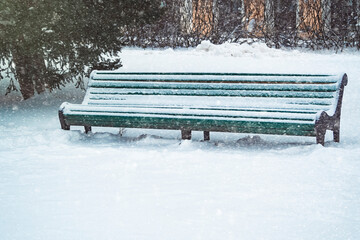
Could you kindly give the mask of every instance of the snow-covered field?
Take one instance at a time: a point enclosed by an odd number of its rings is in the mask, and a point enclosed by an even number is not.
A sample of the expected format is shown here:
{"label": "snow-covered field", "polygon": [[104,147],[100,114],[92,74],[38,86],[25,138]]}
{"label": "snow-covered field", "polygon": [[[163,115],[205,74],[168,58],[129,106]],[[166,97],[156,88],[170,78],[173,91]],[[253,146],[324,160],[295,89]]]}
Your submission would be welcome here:
{"label": "snow-covered field", "polygon": [[0,82],[0,239],[215,239],[360,239],[360,53],[351,50],[338,54],[330,52],[304,52],[297,50],[281,50],[269,49],[263,44],[245,45],[226,44],[218,46],[205,42],[196,48],[175,50],[124,49],[122,55],[123,67],[120,71],[203,71],[226,72],[321,73],[347,72],[350,82],[345,90],[342,115],[341,143],[333,143],[329,132],[325,147],[315,144],[315,139],[303,137],[255,136],[243,134],[215,133],[210,142],[201,142],[202,133],[195,133],[193,141],[180,141],[180,131],[128,129],[120,136],[118,129],[95,128],[93,134],[85,135],[82,128],[75,128],[71,131],[60,130],[57,113],[59,105],[64,101],[80,103],[85,92],[68,85],[63,91],[41,95],[21,103],[17,92],[4,96],[6,81]]}

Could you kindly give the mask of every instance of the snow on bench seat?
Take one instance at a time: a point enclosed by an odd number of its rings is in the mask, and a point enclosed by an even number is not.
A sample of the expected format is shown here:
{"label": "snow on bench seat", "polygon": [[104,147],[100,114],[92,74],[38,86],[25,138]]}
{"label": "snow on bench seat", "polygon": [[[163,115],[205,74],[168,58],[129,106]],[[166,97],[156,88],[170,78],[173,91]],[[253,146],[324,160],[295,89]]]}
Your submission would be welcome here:
{"label": "snow on bench seat", "polygon": [[62,128],[69,131],[71,125],[85,126],[86,131],[90,131],[92,126],[138,128],[173,129],[182,130],[182,138],[191,138],[191,131],[204,131],[207,141],[210,131],[272,134],[283,135],[316,136],[318,143],[324,144],[324,136],[327,129],[334,131],[334,140],[339,142],[340,114],[343,89],[347,82],[347,74],[329,75],[287,74],[257,74],[223,73],[129,73],[110,71],[92,71],[86,95],[82,104],[75,104],[63,103],[60,108],[59,115]]}

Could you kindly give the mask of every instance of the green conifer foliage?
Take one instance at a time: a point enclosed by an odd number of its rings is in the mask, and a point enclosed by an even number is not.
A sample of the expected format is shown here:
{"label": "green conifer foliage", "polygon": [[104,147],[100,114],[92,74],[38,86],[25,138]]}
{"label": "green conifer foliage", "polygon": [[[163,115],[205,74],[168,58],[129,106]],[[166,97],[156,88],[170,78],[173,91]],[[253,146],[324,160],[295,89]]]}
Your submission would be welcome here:
{"label": "green conifer foliage", "polygon": [[161,13],[161,0],[155,0],[38,0],[0,0],[0,79],[6,77],[12,78],[8,91],[14,90],[14,80],[18,81],[24,100],[32,97],[36,92],[41,93],[46,89],[53,90],[77,78],[78,84],[82,84],[82,77],[89,69],[98,68],[114,69],[121,66],[120,59],[116,56],[122,47],[121,35],[123,26],[132,26],[136,27],[156,21]]}

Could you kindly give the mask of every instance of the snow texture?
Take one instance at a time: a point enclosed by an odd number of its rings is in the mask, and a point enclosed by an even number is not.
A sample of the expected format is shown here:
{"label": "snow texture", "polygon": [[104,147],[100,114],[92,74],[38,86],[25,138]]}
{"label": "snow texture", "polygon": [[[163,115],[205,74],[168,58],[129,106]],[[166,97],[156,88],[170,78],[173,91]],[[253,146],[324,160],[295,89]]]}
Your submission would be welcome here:
{"label": "snow texture", "polygon": [[5,97],[6,81],[2,79],[0,86],[0,239],[207,239],[357,239],[360,235],[360,107],[360,52],[349,51],[337,54],[330,52],[309,52],[270,49],[261,44],[246,45],[226,44],[217,46],[205,41],[195,49],[155,50],[126,48],[121,55],[124,66],[120,71],[264,72],[277,73],[329,73],[346,72],[349,77],[349,83],[345,90],[341,123],[341,140],[339,144],[332,142],[331,133],[327,134],[325,147],[315,144],[315,138],[219,133],[211,134],[211,142],[202,142],[202,133],[194,132],[193,140],[180,141],[180,131],[94,128],[94,132],[88,135],[83,133],[83,129],[74,127],[71,131],[60,130],[57,112],[61,102],[82,103],[85,92],[68,85],[64,90],[37,96],[29,100],[19,102],[20,96],[15,92]]}

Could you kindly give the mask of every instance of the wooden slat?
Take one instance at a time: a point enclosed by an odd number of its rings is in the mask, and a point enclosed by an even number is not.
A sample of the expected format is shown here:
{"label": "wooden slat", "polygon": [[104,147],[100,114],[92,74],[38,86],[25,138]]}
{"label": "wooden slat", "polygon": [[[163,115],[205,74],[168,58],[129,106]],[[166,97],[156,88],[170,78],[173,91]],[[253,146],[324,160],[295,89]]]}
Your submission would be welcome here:
{"label": "wooden slat", "polygon": [[105,126],[112,127],[148,128],[171,129],[191,129],[197,131],[212,131],[254,133],[290,135],[315,136],[314,125],[310,123],[304,123],[296,122],[292,123],[288,122],[273,122],[240,120],[218,119],[211,119],[181,118],[182,117],[176,118],[140,116],[121,116],[99,115],[69,115],[65,118],[68,124],[77,125]]}
{"label": "wooden slat", "polygon": [[147,115],[172,116],[189,116],[193,117],[214,118],[231,118],[264,119],[292,120],[309,121],[315,121],[316,112],[300,112],[268,111],[264,111],[230,110],[206,109],[197,109],[165,108],[134,108],[124,107],[120,108],[116,107],[91,107],[93,108],[79,106],[68,110],[65,114],[75,114],[94,115],[98,114],[119,115],[129,114],[134,115]]}
{"label": "wooden slat", "polygon": [[337,90],[337,85],[333,83],[321,84],[274,84],[276,83],[268,84],[249,84],[219,83],[189,83],[185,82],[181,83],[163,82],[138,82],[130,81],[132,82],[114,81],[106,81],[102,82],[98,81],[91,81],[88,86],[99,92],[101,91],[106,92],[110,89],[114,89],[115,90],[120,88],[131,89],[189,89],[196,90],[200,89],[205,90],[240,90],[277,91],[305,91],[328,92],[333,92]]}
{"label": "wooden slat", "polygon": [[273,113],[271,112],[280,113],[294,113],[315,114],[318,112],[316,109],[308,108],[301,109],[291,108],[269,108],[251,107],[247,108],[225,107],[211,106],[207,107],[195,106],[171,106],[163,105],[141,104],[130,104],[108,105],[103,105],[99,106],[95,105],[82,105],[78,104],[80,105],[75,105],[70,108],[69,111],[80,111],[84,110],[91,111],[99,111],[99,109],[102,111],[120,111],[126,108],[132,109],[136,112],[136,109],[146,109],[147,111],[162,110],[166,111],[170,110],[170,111],[174,110],[189,111],[187,110],[196,111],[219,111],[252,112],[262,112]]}
{"label": "wooden slat", "polygon": [[116,98],[112,100],[90,99],[86,98],[84,104],[95,105],[112,106],[141,105],[153,106],[153,105],[174,107],[189,108],[196,106],[200,108],[208,107],[213,108],[219,106],[226,108],[241,108],[274,109],[305,109],[312,110],[329,109],[333,103],[334,99],[315,99],[295,98],[297,99],[289,98],[248,98],[244,97],[240,98],[238,97],[190,96],[155,96],[147,95],[149,96],[129,95],[116,95]]}
{"label": "wooden slat", "polygon": [[199,119],[206,119],[221,120],[228,119],[250,121],[255,121],[257,120],[262,122],[265,121],[269,121],[273,122],[278,121],[284,121],[293,123],[297,122],[298,124],[309,123],[314,123],[315,119],[315,116],[310,116],[306,119],[303,115],[298,116],[294,115],[293,116],[287,115],[290,117],[282,116],[279,117],[275,115],[271,116],[263,116],[259,115],[249,116],[244,116],[222,115],[208,115],[199,113],[197,114],[190,114],[186,113],[182,114],[166,113],[161,114],[141,112],[130,112],[132,111],[127,112],[125,111],[120,113],[108,112],[100,112],[78,111],[73,111],[72,115],[92,116],[96,116],[104,114],[104,115],[118,117],[128,116],[139,117],[157,117],[177,119],[180,118],[189,117]]}
{"label": "wooden slat", "polygon": [[295,74],[289,73],[291,74],[267,73],[231,73],[209,72],[130,72],[110,71],[106,70],[100,71],[102,70],[97,70],[92,72],[92,77],[95,78],[95,76],[106,75],[106,76],[111,75],[121,76],[122,75],[141,75],[146,76],[153,75],[160,76],[164,75],[187,76],[194,76],[192,75],[199,76],[207,75],[216,76],[254,76],[269,77],[273,76],[300,77],[328,77],[333,76],[335,75],[323,74]]}
{"label": "wooden slat", "polygon": [[90,88],[90,99],[97,99],[101,100],[112,99],[117,99],[116,95],[151,95],[155,96],[158,95],[191,96],[215,96],[238,97],[260,97],[264,98],[268,97],[279,98],[333,98],[334,94],[331,92],[307,92],[285,91],[257,91],[235,90],[199,90],[175,89],[176,90],[169,89],[119,89],[113,90],[112,88],[109,92],[97,91]]}
{"label": "wooden slat", "polygon": [[113,73],[103,75],[97,74],[93,75],[91,79],[101,81],[116,80],[123,81],[152,82],[185,82],[194,83],[198,82],[213,83],[223,82],[232,83],[267,83],[290,84],[290,83],[297,84],[314,84],[331,83],[335,83],[339,82],[339,76],[321,75],[296,75],[276,74],[264,75],[250,74],[246,75],[240,74],[239,75],[235,74],[189,74],[173,73],[153,74],[142,73],[138,74],[127,74],[129,73],[117,74]]}
{"label": "wooden slat", "polygon": [[327,79],[323,78],[315,79],[310,79],[304,78],[306,79],[288,78],[273,78],[265,79],[257,77],[258,78],[225,78],[219,79],[212,77],[211,78],[189,79],[170,79],[166,78],[160,79],[140,79],[142,78],[134,79],[115,79],[117,78],[109,79],[102,79],[90,80],[92,81],[101,83],[102,82],[107,83],[105,82],[118,81],[124,82],[153,83],[192,83],[196,84],[207,83],[207,84],[212,83],[219,84],[217,83],[240,84],[309,84],[307,85],[316,84],[333,84],[338,82],[334,79]]}

